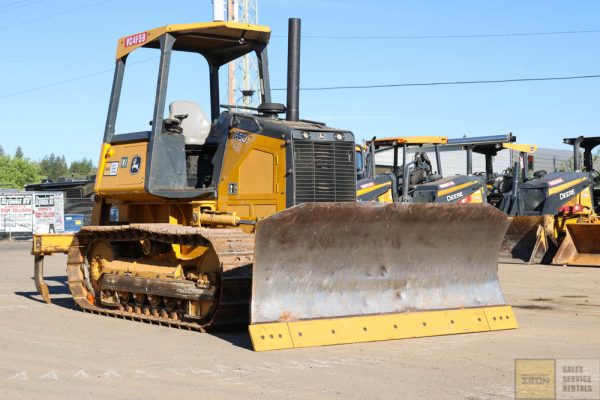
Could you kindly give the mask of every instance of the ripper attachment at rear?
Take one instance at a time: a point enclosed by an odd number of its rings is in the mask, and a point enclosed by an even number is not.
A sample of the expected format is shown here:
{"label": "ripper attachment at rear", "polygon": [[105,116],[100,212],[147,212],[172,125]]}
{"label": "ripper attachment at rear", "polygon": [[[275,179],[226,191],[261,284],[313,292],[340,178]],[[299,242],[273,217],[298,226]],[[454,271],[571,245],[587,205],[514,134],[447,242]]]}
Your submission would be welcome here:
{"label": "ripper attachment at rear", "polygon": [[516,322],[503,297],[497,275],[497,257],[500,243],[509,223],[509,218],[489,205],[392,204],[371,203],[322,203],[297,206],[258,222],[253,277],[250,332],[255,350],[265,350],[483,331],[516,328]]}

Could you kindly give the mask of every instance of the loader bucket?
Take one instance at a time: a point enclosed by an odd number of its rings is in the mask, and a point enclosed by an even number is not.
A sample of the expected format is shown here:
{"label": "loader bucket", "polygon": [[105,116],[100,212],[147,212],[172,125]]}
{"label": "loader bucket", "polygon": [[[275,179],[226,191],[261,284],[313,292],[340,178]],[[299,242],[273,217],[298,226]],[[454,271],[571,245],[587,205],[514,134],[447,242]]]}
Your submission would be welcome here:
{"label": "loader bucket", "polygon": [[572,265],[600,267],[600,224],[588,222],[584,223],[566,224],[566,234],[551,264],[562,265]]}
{"label": "loader bucket", "polygon": [[544,216],[516,216],[511,218],[511,222],[501,244],[499,256],[499,261],[506,263],[540,263],[548,250],[548,243],[544,228]]}
{"label": "loader bucket", "polygon": [[250,332],[254,348],[258,351],[297,347],[303,347],[516,328],[516,322],[510,307],[505,305],[497,275],[497,261],[500,244],[509,223],[509,218],[492,206],[479,204],[457,205],[452,204],[306,203],[286,210],[260,221],[256,229]]}

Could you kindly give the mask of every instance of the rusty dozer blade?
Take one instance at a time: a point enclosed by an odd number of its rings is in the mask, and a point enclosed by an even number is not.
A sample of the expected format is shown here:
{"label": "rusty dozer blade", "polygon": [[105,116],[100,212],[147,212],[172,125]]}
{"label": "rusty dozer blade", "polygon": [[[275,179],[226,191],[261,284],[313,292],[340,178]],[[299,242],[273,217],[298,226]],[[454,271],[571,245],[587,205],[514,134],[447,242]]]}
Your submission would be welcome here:
{"label": "rusty dozer blade", "polygon": [[505,305],[497,274],[497,261],[500,244],[509,223],[508,217],[488,204],[387,204],[371,203],[308,203],[293,207],[260,221],[256,229],[250,333],[255,351],[426,336],[516,328],[516,321],[509,306]]}
{"label": "rusty dozer blade", "polygon": [[553,223],[553,217],[549,215],[549,219],[544,216],[514,216],[502,241],[499,254],[499,261],[505,263],[541,263],[549,249],[550,243],[548,233],[548,229],[552,232],[552,228],[545,225]]}
{"label": "rusty dozer blade", "polygon": [[566,235],[552,261],[552,264],[561,265],[571,265],[600,267],[600,223],[586,222],[580,222],[566,225]]}

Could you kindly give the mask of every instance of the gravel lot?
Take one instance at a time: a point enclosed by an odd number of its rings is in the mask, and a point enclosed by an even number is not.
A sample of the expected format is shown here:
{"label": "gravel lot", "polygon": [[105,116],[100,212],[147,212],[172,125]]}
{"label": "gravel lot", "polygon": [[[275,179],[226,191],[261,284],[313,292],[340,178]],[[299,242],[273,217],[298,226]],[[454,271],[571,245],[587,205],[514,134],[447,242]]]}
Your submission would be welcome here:
{"label": "gravel lot", "polygon": [[211,334],[201,334],[87,314],[74,309],[65,284],[65,256],[46,257],[46,274],[53,300],[52,306],[42,303],[35,290],[32,278],[33,260],[29,253],[31,242],[3,242],[0,248],[0,399],[62,399],[101,398],[149,399],[180,398],[233,399],[243,398],[306,399],[501,399],[514,397],[514,363],[517,358],[600,358],[600,268],[577,268],[513,265],[500,265],[501,282],[508,303],[514,306],[520,326],[518,330],[258,353],[251,351],[247,331],[242,327]]}

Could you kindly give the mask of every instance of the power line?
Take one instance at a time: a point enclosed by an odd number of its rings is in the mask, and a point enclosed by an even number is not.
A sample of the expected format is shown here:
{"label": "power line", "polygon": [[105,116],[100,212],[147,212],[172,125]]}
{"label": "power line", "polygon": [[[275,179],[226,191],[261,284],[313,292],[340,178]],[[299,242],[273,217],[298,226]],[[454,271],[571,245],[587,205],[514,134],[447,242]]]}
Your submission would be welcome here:
{"label": "power line", "polygon": [[35,1],[30,1],[24,4],[16,5],[10,8],[5,8],[7,7],[1,8],[0,9],[0,14],[2,13],[11,12],[11,11],[30,6],[35,4],[40,3],[47,0],[33,0]]}
{"label": "power line", "polygon": [[[474,38],[514,37],[533,36],[573,35],[578,34],[585,34],[600,33],[600,29],[591,29],[589,30],[575,30],[557,31],[535,32],[500,33],[494,34],[467,34],[445,35],[417,35],[395,36],[388,35],[374,36],[341,36],[335,35],[331,36],[325,35],[303,35],[302,38],[315,39],[383,39],[451,39]],[[287,38],[287,35],[271,35],[275,38]]]}
{"label": "power line", "polygon": [[[55,82],[40,86],[15,92],[0,95],[0,99],[12,97],[24,94],[42,90],[48,88],[58,86],[69,83],[77,81],[86,79],[100,75],[113,72],[113,69],[107,69],[99,71],[79,76],[69,79]],[[146,59],[128,63],[128,66],[149,62],[158,59],[158,57],[154,57]]]}
{"label": "power line", "polygon": [[16,5],[29,2],[32,0],[16,0],[18,1],[14,1],[14,2],[1,5],[0,4],[0,8],[5,8]]}
{"label": "power line", "polygon": [[93,3],[82,7],[71,9],[37,18],[25,21],[20,22],[15,24],[3,26],[0,27],[0,31],[1,31],[41,21],[68,14],[83,10],[90,8],[107,3],[114,1],[112,0],[104,0],[99,2]]}
{"label": "power line", "polygon": [[80,76],[70,79],[56,82],[37,87],[16,92],[10,93],[0,96],[0,100],[1,99],[17,96],[19,95],[37,91],[56,86],[92,77],[107,73],[113,70],[104,70]]}
{"label": "power line", "polygon": [[[581,76],[548,77],[534,78],[524,78],[504,79],[486,80],[464,81],[429,82],[415,83],[380,84],[368,85],[337,86],[319,87],[301,87],[300,90],[309,91],[343,90],[350,89],[373,89],[382,88],[405,87],[428,86],[457,85],[490,84],[524,82],[545,81],[571,80],[582,79],[600,78],[600,75],[585,75]],[[284,88],[274,88],[273,91],[282,91],[287,90]]]}
{"label": "power line", "polygon": [[[301,87],[300,90],[305,91],[349,90],[388,88],[401,87],[438,86],[460,85],[489,84],[529,82],[551,81],[589,79],[600,78],[600,74],[598,75],[566,76],[562,77],[519,78],[509,79],[462,81],[431,82],[411,83],[384,84],[364,85],[315,87]],[[16,92],[0,95],[0,99],[8,98],[57,86],[81,80],[108,73],[114,71],[111,69],[99,71],[69,79],[48,84]],[[156,57],[151,58],[129,63],[128,65],[134,65],[156,60]],[[272,91],[285,91],[287,88],[273,88]]]}

